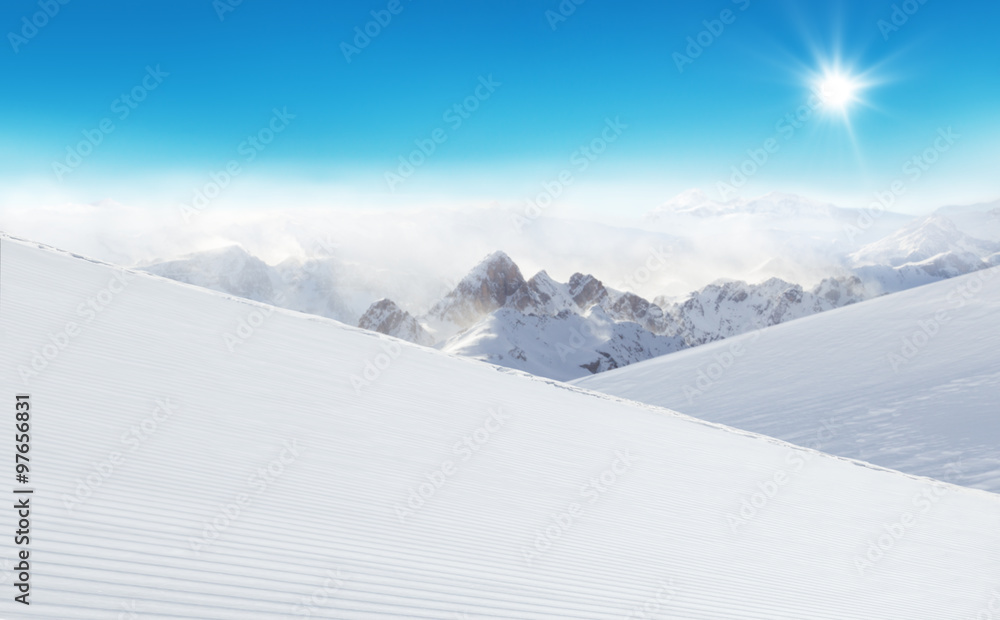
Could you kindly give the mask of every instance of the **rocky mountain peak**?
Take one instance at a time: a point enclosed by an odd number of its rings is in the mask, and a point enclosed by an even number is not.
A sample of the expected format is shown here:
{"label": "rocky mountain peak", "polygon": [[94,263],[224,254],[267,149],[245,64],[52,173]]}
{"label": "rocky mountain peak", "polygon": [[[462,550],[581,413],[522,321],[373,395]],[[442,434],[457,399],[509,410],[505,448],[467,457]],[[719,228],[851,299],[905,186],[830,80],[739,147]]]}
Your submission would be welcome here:
{"label": "rocky mountain peak", "polygon": [[419,323],[415,318],[390,299],[381,299],[372,304],[359,320],[358,327],[428,346],[433,345],[433,338]]}
{"label": "rocky mountain peak", "polygon": [[440,320],[452,322],[462,328],[467,328],[484,316],[504,306],[510,297],[516,293],[525,283],[522,273],[516,264],[501,250],[489,255],[470,271],[448,295],[431,309],[428,315]]}

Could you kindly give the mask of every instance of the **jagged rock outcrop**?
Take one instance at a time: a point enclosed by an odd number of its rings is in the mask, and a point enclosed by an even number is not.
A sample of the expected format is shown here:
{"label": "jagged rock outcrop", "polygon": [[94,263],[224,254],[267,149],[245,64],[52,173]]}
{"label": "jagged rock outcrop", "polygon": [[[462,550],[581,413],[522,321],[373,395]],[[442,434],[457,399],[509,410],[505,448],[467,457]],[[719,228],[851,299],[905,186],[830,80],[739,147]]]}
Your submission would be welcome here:
{"label": "jagged rock outcrop", "polygon": [[871,294],[857,276],[827,278],[808,292],[800,286],[774,278],[758,284],[749,284],[738,280],[710,285],[694,293],[686,300],[667,309],[671,322],[689,346],[695,346],[847,305],[869,298]]}
{"label": "jagged rock outcrop", "polygon": [[434,345],[434,339],[420,324],[415,318],[392,301],[387,299],[382,299],[372,304],[359,320],[359,327],[391,336],[426,346]]}
{"label": "jagged rock outcrop", "polygon": [[570,278],[567,285],[568,292],[580,309],[585,311],[595,305],[601,305],[603,308],[609,301],[609,294],[602,282],[593,276],[579,273],[574,273]]}
{"label": "jagged rock outcrop", "polygon": [[545,271],[541,271],[526,282],[510,296],[504,306],[515,309],[526,314],[537,314],[554,315],[564,310],[578,308],[577,304],[564,285],[554,281]]}

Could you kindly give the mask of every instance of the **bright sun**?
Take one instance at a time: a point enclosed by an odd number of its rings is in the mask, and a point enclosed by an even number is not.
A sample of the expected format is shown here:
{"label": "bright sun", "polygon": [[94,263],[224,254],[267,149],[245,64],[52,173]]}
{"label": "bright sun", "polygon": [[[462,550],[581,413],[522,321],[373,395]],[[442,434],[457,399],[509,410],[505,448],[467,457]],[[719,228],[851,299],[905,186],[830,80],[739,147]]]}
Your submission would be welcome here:
{"label": "bright sun", "polygon": [[830,74],[821,80],[819,87],[819,93],[820,97],[826,105],[843,110],[856,99],[856,94],[859,89],[859,85],[853,79],[848,76],[840,74]]}

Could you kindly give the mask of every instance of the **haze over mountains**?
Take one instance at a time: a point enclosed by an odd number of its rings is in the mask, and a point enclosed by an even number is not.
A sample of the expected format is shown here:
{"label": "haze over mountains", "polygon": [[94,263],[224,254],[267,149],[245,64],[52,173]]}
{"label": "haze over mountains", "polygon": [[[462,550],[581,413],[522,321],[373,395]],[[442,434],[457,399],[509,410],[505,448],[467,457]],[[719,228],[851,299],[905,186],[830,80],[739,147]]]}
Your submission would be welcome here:
{"label": "haze over mountains", "polygon": [[[505,254],[496,253],[487,258],[425,315],[415,318],[399,310],[395,322],[408,328],[415,322],[429,327],[418,334],[421,341],[433,341],[446,351],[560,380],[564,380],[615,368],[653,357],[862,300],[867,296],[857,278],[827,279],[812,291],[775,279],[756,285],[735,281],[696,292],[684,302],[660,306],[634,294],[609,288],[592,275],[574,274],[567,283],[556,282],[543,271],[525,280],[517,266]],[[412,340],[410,332],[381,329],[383,333]],[[374,325],[369,312],[361,319],[361,326]],[[382,309],[380,301],[373,310],[381,315]]]}
{"label": "haze over mountains", "polygon": [[[404,304],[408,312],[423,313],[451,289],[482,257],[501,249],[514,259],[527,275],[543,270],[564,283],[575,272],[595,274],[612,287],[630,290],[646,298],[685,296],[721,278],[758,282],[774,277],[811,287],[843,265],[845,256],[902,228],[916,217],[887,212],[870,219],[864,209],[834,208],[832,215],[823,204],[785,194],[770,194],[747,202],[761,203],[743,210],[737,200],[716,216],[702,217],[660,209],[657,218],[607,217],[600,222],[585,221],[589,214],[573,211],[571,205],[555,205],[533,219],[526,216],[525,204],[472,206],[461,208],[394,210],[299,208],[275,196],[275,210],[211,208],[186,221],[178,210],[150,210],[109,202],[67,205],[63,208],[0,211],[0,225],[6,232],[27,238],[41,239],[73,252],[124,265],[146,265],[235,244],[273,266],[290,259],[301,261],[336,257],[346,270],[341,285],[364,292],[355,320],[377,299],[387,297]],[[662,249],[672,256],[668,268],[652,273],[647,281],[624,286],[654,251]],[[938,213],[954,219],[962,233],[998,242],[1000,234],[987,234],[983,211],[967,222],[953,214]],[[770,213],[791,202],[798,204],[802,215],[792,216]]]}
{"label": "haze over mountains", "polygon": [[[529,277],[507,253],[494,251],[456,282],[446,283],[427,274],[415,276],[349,261],[334,244],[315,256],[270,265],[235,246],[145,266],[150,273],[287,308],[331,318],[423,345],[560,380],[573,379],[891,293],[982,269],[1000,262],[1000,204],[946,208],[924,219],[883,212],[844,209],[783,194],[720,203],[692,190],[647,214],[650,228],[674,231],[670,245],[642,246],[651,232],[588,225],[588,235],[633,238],[644,253],[606,256],[607,272],[623,274],[623,263],[633,269],[612,282],[595,273],[574,272],[559,280],[543,269]],[[763,260],[740,280],[722,279],[682,295],[658,293],[645,298],[636,291],[652,291],[707,253],[706,243],[718,242],[716,261],[734,251],[728,244],[737,230],[744,230]],[[769,272],[807,273],[801,282],[763,276]],[[553,222],[538,220],[527,229],[536,231]],[[861,240],[891,228],[887,234],[862,245]],[[707,230],[724,231],[713,238]]]}

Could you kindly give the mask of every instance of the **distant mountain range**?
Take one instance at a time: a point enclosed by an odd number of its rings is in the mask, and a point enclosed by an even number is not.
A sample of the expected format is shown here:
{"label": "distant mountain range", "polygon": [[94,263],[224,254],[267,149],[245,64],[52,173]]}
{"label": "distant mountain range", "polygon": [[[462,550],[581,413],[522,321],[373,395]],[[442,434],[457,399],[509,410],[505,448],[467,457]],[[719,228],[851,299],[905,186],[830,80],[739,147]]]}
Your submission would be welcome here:
{"label": "distant mountain range", "polygon": [[759,215],[782,218],[850,219],[856,217],[856,211],[809,200],[797,195],[778,192],[772,192],[756,198],[748,199],[739,198],[727,201],[719,201],[711,198],[699,189],[692,189],[678,195],[650,211],[646,215],[646,220],[651,222],[677,215],[688,215],[705,218],[742,214],[747,215]]}
{"label": "distant mountain range", "polygon": [[885,292],[896,292],[1000,264],[1000,242],[991,241],[975,238],[961,231],[952,220],[942,215],[933,215],[927,218],[913,222],[890,236],[864,247],[848,256],[848,263],[856,274],[866,281],[874,282]]}
{"label": "distant mountain range", "polygon": [[543,270],[526,281],[517,265],[505,253],[497,252],[485,258],[449,293],[424,316],[414,317],[389,300],[375,302],[358,325],[420,344],[431,342],[446,351],[564,381],[617,367],[867,299],[871,294],[855,276],[829,278],[810,290],[774,278],[759,284],[736,282],[712,285],[692,294],[687,300],[662,307],[634,294],[612,289],[592,275],[574,273],[566,284],[555,281]]}
{"label": "distant mountain range", "polygon": [[[927,218],[910,221],[887,236],[842,255],[841,264],[814,286],[806,287],[771,276],[755,283],[722,279],[682,297],[657,296],[652,301],[585,273],[575,273],[560,283],[543,270],[526,279],[518,265],[503,251],[488,255],[430,307],[416,313],[406,283],[336,256],[287,261],[271,266],[236,246],[145,266],[146,271],[172,279],[287,308],[328,317],[422,345],[560,380],[574,379],[873,298],[1000,264],[1000,205],[979,205],[971,207],[948,207]],[[790,225],[812,218],[853,224],[859,212],[807,201],[791,195],[771,194],[755,200],[720,203],[696,192],[687,192],[649,214],[651,222],[680,215],[707,220],[750,214]],[[969,230],[984,230],[993,240],[972,237]],[[789,258],[773,258],[771,263],[788,262]]]}

